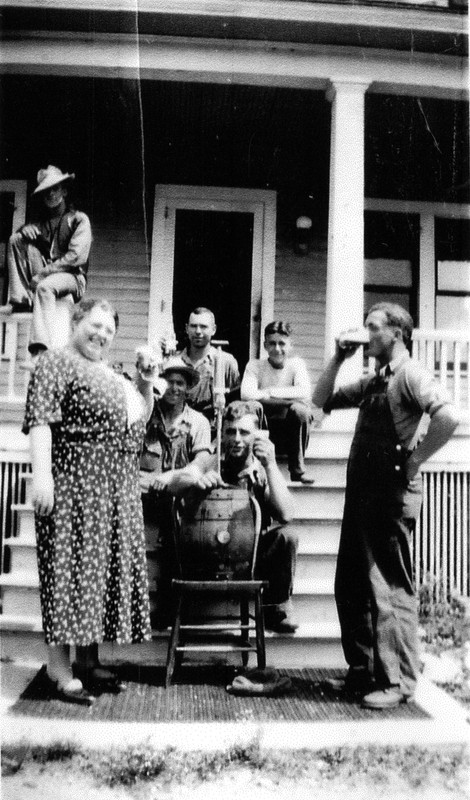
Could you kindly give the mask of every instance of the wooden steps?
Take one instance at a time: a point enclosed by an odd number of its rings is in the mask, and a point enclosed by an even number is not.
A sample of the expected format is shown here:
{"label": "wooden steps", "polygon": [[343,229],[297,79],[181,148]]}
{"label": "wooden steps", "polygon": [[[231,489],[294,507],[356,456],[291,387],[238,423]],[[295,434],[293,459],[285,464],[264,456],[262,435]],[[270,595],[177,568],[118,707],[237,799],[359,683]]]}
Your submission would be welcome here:
{"label": "wooden steps", "polygon": [[[347,448],[346,436],[343,432],[339,437],[334,435],[336,453],[330,458],[324,453],[317,457],[307,454],[307,469],[315,478],[315,484],[311,486],[288,482],[295,501],[296,515],[290,528],[299,538],[298,560],[293,599],[294,611],[299,627],[295,634],[277,634],[266,632],[268,662],[281,666],[342,666],[343,662],[333,591],[335,563],[341,522],[345,477],[345,459],[337,452]],[[10,565],[10,572],[0,576],[3,603],[0,625],[5,647],[18,649],[20,641],[36,640],[41,630],[33,509],[29,501],[31,476],[26,476],[26,502],[13,505],[12,510],[17,518],[17,535],[5,539]],[[148,541],[148,559],[151,588],[155,589],[156,568],[154,542]],[[155,631],[155,641],[159,659],[166,647],[167,631]],[[324,450],[321,436],[314,435],[314,450]],[[280,467],[288,480],[286,464],[281,460]],[[19,444],[24,448],[24,437],[20,434]],[[226,602],[222,611],[231,610]],[[221,610],[213,608],[214,614]]]}

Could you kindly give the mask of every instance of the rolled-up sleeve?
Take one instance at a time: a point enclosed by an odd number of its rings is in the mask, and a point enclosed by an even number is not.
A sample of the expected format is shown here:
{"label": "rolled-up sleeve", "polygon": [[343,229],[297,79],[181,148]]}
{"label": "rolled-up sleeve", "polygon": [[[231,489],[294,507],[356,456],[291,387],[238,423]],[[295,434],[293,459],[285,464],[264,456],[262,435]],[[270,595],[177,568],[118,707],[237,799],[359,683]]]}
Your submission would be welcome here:
{"label": "rolled-up sleeve", "polygon": [[364,396],[364,381],[359,381],[354,383],[343,386],[333,393],[328,399],[324,405],[323,408],[324,413],[329,414],[331,411],[336,410],[350,408],[354,408],[359,406]]}
{"label": "rolled-up sleeve", "polygon": [[209,421],[201,414],[196,412],[192,415],[191,426],[191,440],[192,438],[191,448],[193,456],[200,452],[211,450],[211,433]]}

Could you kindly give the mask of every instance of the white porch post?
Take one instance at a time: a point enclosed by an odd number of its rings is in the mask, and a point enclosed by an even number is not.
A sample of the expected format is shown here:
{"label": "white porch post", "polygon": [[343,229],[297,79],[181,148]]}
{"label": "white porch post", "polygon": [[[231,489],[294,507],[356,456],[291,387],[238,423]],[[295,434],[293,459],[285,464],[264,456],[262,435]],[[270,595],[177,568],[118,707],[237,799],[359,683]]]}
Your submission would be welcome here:
{"label": "white porch post", "polygon": [[[342,79],[333,81],[327,95],[332,104],[330,171],[326,306],[325,348],[327,359],[334,352],[334,338],[341,331],[350,327],[361,326],[363,321],[364,243],[364,97],[369,84]],[[341,369],[341,382],[357,376],[361,368],[361,354],[359,353]]]}
{"label": "white porch post", "polygon": [[421,213],[420,218],[420,241],[419,264],[419,327],[432,330],[435,326],[435,219],[433,213]]}

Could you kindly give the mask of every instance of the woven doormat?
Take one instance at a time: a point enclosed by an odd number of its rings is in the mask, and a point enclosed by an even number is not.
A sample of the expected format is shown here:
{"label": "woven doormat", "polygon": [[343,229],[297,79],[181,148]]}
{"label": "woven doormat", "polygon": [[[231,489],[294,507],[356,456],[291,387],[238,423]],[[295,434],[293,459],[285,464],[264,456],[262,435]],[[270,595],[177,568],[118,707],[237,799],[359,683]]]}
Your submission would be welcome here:
{"label": "woven doormat", "polygon": [[361,708],[355,698],[337,695],[325,685],[325,679],[340,676],[339,671],[321,669],[279,670],[279,675],[289,675],[293,688],[281,697],[243,697],[230,695],[225,689],[237,672],[232,666],[184,666],[178,670],[176,679],[167,690],[164,685],[165,673],[164,668],[132,665],[120,665],[119,676],[127,685],[127,690],[117,695],[102,693],[91,707],[75,705],[50,697],[40,670],[11,709],[11,713],[53,719],[148,722],[231,722],[244,720],[257,721],[332,721],[392,719],[405,720],[430,718],[414,701],[390,710],[379,712]]}

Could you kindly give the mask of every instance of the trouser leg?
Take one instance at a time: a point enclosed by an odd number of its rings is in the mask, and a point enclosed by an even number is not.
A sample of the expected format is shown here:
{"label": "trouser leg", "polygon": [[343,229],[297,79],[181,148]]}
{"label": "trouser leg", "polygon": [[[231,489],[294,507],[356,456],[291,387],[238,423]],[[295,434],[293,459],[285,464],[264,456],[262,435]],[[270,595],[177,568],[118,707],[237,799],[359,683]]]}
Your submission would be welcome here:
{"label": "trouser leg", "polygon": [[40,280],[37,287],[34,298],[33,316],[30,340],[29,350],[39,347],[49,348],[52,344],[56,325],[55,314],[56,300],[70,294],[76,302],[79,298],[79,287],[75,276],[70,273],[61,272],[52,274]]}
{"label": "trouser leg", "polygon": [[305,472],[304,456],[309,440],[311,413],[309,408],[305,403],[295,402],[288,408],[285,421],[288,464],[289,471],[291,475],[300,475]]}
{"label": "trouser leg", "polygon": [[298,538],[288,530],[288,526],[281,526],[267,531],[260,537],[256,562],[256,579],[269,581],[269,587],[263,596],[263,605],[280,605],[288,601],[292,594],[296,565],[298,545]]}
{"label": "trouser leg", "polygon": [[360,530],[354,507],[347,501],[344,512],[335,578],[335,597],[341,632],[341,640],[345,659],[351,670],[366,670],[369,675],[373,675],[373,655],[374,649],[369,584],[367,572],[367,560]]}
{"label": "trouser leg", "polygon": [[33,276],[39,273],[44,267],[44,260],[38,249],[26,241],[20,233],[16,233],[9,238],[7,248],[7,261],[9,276],[9,301],[16,304],[27,304],[32,305],[34,293],[30,288],[30,284]]}
{"label": "trouser leg", "polygon": [[398,519],[392,518],[382,520],[371,545],[370,583],[371,587],[373,624],[375,631],[375,675],[378,686],[397,685],[404,695],[413,695],[419,672],[419,658],[417,628],[418,624],[417,600],[413,588],[410,544],[415,522],[410,519]]}

